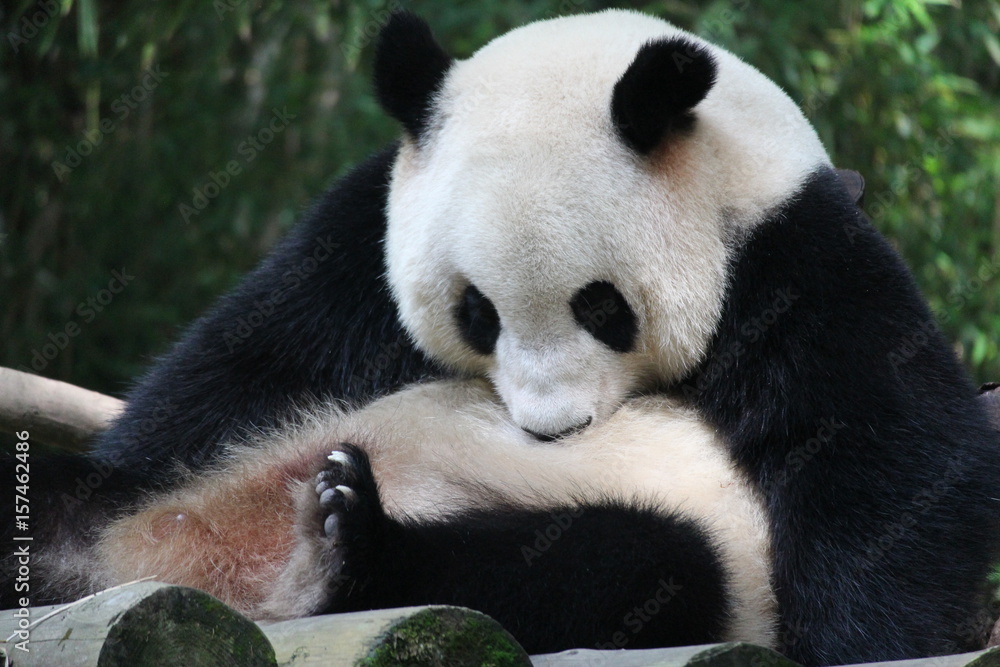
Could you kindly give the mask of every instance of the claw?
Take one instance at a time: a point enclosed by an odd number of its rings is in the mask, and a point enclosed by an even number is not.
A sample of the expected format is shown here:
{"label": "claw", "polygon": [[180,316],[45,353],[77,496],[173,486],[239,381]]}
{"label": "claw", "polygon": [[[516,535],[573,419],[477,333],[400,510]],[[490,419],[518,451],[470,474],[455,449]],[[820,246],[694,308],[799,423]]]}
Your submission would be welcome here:
{"label": "claw", "polygon": [[340,492],[344,496],[346,501],[348,505],[352,505],[357,502],[358,496],[354,490],[346,486],[342,485],[335,486],[335,490]]}
{"label": "claw", "polygon": [[347,453],[340,451],[334,451],[326,457],[329,461],[343,465],[348,465],[351,461],[351,457]]}

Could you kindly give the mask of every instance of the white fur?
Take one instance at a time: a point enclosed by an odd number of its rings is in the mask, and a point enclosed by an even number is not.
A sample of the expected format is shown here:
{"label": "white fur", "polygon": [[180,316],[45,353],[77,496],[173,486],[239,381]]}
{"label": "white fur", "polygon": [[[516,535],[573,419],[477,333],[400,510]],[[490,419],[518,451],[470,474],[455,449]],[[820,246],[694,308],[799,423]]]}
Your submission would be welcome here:
{"label": "white fur", "polygon": [[[556,433],[592,418],[595,424],[607,419],[624,397],[653,383],[679,379],[702,359],[719,317],[726,287],[727,246],[794,194],[808,173],[830,161],[808,122],[791,100],[770,80],[734,56],[663,21],[629,11],[611,10],[597,14],[559,18],[527,25],[498,38],[448,71],[427,135],[419,145],[405,140],[394,168],[388,208],[387,262],[389,279],[405,325],[423,350],[454,367],[490,377],[518,426],[540,433]],[[609,113],[613,88],[644,42],[677,34],[706,46],[718,61],[717,83],[695,110],[698,121],[691,136],[672,137],[648,157],[637,156],[617,136]],[[626,298],[638,318],[639,340],[632,353],[613,353],[574,321],[568,302],[577,290],[595,280],[610,280]],[[503,325],[494,356],[476,354],[460,338],[453,313],[466,285],[472,283],[495,304]]]}
{"label": "white fur", "polygon": [[[436,519],[464,508],[486,505],[491,494],[499,494],[529,508],[610,498],[649,500],[668,511],[684,513],[708,528],[722,550],[723,560],[732,575],[730,593],[735,609],[729,638],[774,646],[776,604],[770,585],[769,535],[762,502],[729,461],[725,446],[695,413],[664,397],[630,399],[604,423],[553,443],[540,443],[516,426],[497,397],[483,381],[447,381],[415,386],[376,402],[359,412],[315,417],[310,425],[268,445],[280,456],[304,448],[330,448],[343,441],[362,445],[369,455],[385,507],[392,516]],[[318,597],[309,587],[326,585],[317,573],[311,584],[300,574],[303,562],[315,573],[324,546],[314,537],[292,556],[293,566],[281,577],[290,583],[279,586],[267,609],[272,615],[306,614],[313,610],[289,607],[290,594],[311,602]],[[306,494],[314,493],[310,480]]]}

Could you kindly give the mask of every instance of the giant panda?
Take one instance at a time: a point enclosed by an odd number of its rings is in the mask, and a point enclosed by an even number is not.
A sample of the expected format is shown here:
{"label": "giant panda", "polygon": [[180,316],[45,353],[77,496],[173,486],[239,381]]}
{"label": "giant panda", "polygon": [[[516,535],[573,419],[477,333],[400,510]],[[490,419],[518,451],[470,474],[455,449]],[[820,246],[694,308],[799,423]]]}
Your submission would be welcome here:
{"label": "giant panda", "polygon": [[[664,612],[644,620],[630,647],[741,636],[770,644],[805,664],[864,662],[944,653],[976,642],[963,634],[982,607],[982,584],[997,552],[1000,442],[900,258],[863,217],[802,113],[770,80],[732,55],[661,20],[616,10],[532,23],[492,41],[466,61],[454,62],[415,16],[397,13],[382,30],[375,62],[376,96],[405,129],[401,141],[366,161],[331,189],[284,242],[188,332],[129,394],[127,409],[88,458],[70,458],[32,474],[51,510],[40,530],[50,548],[42,595],[57,597],[75,581],[143,555],[122,545],[137,535],[186,535],[214,510],[213,481],[231,490],[252,516],[283,488],[291,465],[295,535],[263,554],[263,584],[251,582],[245,609],[277,615],[424,602],[458,602],[494,613],[537,651],[615,641],[630,610],[654,596]],[[339,445],[328,438],[294,437],[308,406],[336,402],[370,417],[396,399],[392,419],[429,418],[428,433],[381,447],[377,418]],[[701,496],[672,494],[672,485],[725,478],[740,499],[730,515]],[[56,491],[95,466],[113,470],[89,502],[61,506]],[[559,516],[574,525],[528,566],[521,548]],[[240,513],[228,524],[236,548],[278,538]],[[296,447],[225,446],[258,429]],[[656,586],[672,573],[687,583],[661,601]],[[621,474],[601,472],[602,455],[625,459]],[[403,484],[393,460],[419,453]],[[438,484],[441,463],[452,460],[457,484]],[[688,479],[688,461],[701,457],[709,468]],[[407,402],[424,391],[442,393],[422,407]],[[723,525],[730,519],[748,527],[741,537]],[[150,494],[153,502],[133,514],[134,500]],[[692,442],[674,434],[694,422]],[[176,499],[182,511],[157,513]],[[778,625],[768,625],[771,595]],[[662,479],[639,482],[645,470]]]}

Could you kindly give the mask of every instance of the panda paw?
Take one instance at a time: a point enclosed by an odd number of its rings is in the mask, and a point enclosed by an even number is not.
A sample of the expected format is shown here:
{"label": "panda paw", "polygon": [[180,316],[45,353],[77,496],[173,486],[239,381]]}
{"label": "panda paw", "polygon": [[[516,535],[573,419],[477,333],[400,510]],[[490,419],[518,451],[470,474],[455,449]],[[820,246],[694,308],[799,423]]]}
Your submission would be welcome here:
{"label": "panda paw", "polygon": [[261,617],[283,619],[346,610],[350,595],[370,579],[372,566],[384,551],[392,522],[383,511],[370,462],[362,449],[350,444],[342,444],[322,461],[322,468],[314,480],[302,480],[295,498],[296,517],[295,528],[296,540],[288,559],[259,611]]}
{"label": "panda paw", "polygon": [[346,442],[327,456],[327,462],[315,479],[315,491],[318,509],[316,519],[318,536],[327,542],[329,548],[344,552],[345,556],[361,548],[370,546],[379,533],[378,527],[386,518],[382,510],[377,487],[368,457],[360,448]]}

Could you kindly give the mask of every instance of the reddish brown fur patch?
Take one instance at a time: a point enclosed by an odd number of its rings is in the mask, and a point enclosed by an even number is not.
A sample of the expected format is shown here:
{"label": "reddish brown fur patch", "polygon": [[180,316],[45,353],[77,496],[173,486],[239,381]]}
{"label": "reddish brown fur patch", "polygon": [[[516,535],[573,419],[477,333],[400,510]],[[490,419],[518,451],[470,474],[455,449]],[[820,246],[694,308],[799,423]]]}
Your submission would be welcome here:
{"label": "reddish brown fur patch", "polygon": [[323,460],[312,451],[280,452],[281,458],[261,453],[259,461],[248,455],[223,474],[214,474],[194,482],[191,486],[158,499],[141,511],[112,525],[103,537],[99,548],[112,580],[123,581],[149,576],[161,581],[203,589],[239,610],[252,615],[267,595],[275,579],[287,561],[295,541],[294,527],[295,511],[291,489],[293,482],[308,479],[318,471]]}

